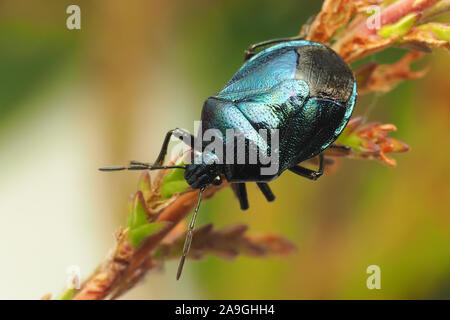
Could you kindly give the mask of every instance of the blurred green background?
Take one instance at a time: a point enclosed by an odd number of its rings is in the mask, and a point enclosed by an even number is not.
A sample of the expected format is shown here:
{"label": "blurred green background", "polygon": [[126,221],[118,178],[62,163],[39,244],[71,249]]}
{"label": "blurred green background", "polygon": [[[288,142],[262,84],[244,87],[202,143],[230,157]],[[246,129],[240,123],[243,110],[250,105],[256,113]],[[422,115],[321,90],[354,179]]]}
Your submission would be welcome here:
{"label": "blurred green background", "polygon": [[[112,247],[114,231],[125,222],[127,195],[135,191],[138,173],[103,174],[97,171],[98,166],[124,163],[130,159],[153,160],[158,153],[165,131],[178,126],[193,131],[193,121],[198,120],[204,99],[222,87],[242,63],[244,50],[249,44],[272,38],[295,35],[308,17],[319,11],[321,0],[169,1],[46,1],[2,0],[0,6],[0,209],[1,237],[0,298],[36,299],[49,292],[57,294],[64,288],[68,266],[79,265],[82,277],[88,276]],[[127,294],[123,298],[152,299],[300,299],[450,298],[450,144],[447,139],[450,126],[450,57],[445,51],[435,51],[421,62],[431,70],[423,79],[404,83],[388,94],[367,96],[358,101],[355,114],[367,115],[370,120],[397,124],[399,130],[393,135],[411,145],[411,152],[396,156],[399,165],[394,170],[374,161],[344,160],[338,170],[315,183],[287,173],[271,184],[278,201],[268,204],[254,186],[249,186],[250,211],[241,212],[229,189],[202,205],[199,225],[208,221],[220,226],[241,222],[248,224],[253,232],[278,232],[290,238],[298,247],[298,252],[286,259],[254,259],[242,257],[230,262],[211,257],[203,261],[189,261],[181,282],[175,282],[176,261],[167,262],[163,271],[150,273],[145,282]],[[71,3],[81,6],[82,30],[67,30],[66,9]],[[366,268],[373,264],[381,266],[381,290],[368,290]],[[391,50],[375,57],[374,61],[393,61],[403,54],[403,50]]]}

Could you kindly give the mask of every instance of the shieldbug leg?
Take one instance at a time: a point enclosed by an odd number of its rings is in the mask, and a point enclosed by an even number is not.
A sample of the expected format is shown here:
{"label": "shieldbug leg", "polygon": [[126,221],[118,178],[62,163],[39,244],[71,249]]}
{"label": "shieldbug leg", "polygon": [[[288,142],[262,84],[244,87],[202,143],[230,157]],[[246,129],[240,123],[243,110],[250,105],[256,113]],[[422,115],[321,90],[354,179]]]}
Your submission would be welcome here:
{"label": "shieldbug leg", "polygon": [[291,41],[300,40],[304,39],[305,37],[302,33],[298,36],[285,38],[274,39],[265,41],[259,43],[253,44],[250,46],[248,48],[245,52],[244,62],[251,58],[252,57],[256,54],[256,50],[265,47],[280,43]]}
{"label": "shieldbug leg", "polygon": [[337,149],[342,151],[345,152],[349,152],[351,149],[351,147],[344,145],[332,144],[328,147],[332,149]]}
{"label": "shieldbug leg", "polygon": [[249,207],[248,199],[247,194],[245,183],[232,183],[231,186],[234,193],[238,199],[239,201],[241,210],[247,210]]}
{"label": "shieldbug leg", "polygon": [[193,147],[194,138],[195,137],[188,132],[184,130],[177,128],[172,130],[171,130],[166,134],[162,147],[158,156],[154,164],[154,165],[159,166],[163,164],[165,157],[167,153],[168,147],[170,140],[171,136],[173,135],[180,139],[180,140],[185,141],[187,140],[191,142],[189,146]]}
{"label": "shieldbug leg", "polygon": [[271,202],[275,200],[275,197],[270,188],[268,184],[266,183],[257,183],[257,185],[261,191],[264,195],[267,201]]}
{"label": "shieldbug leg", "polygon": [[344,145],[332,144],[328,147],[331,148],[336,149],[340,149],[346,151],[351,150],[351,147]]}
{"label": "shieldbug leg", "polygon": [[322,153],[319,156],[319,167],[318,171],[310,170],[312,169],[305,168],[299,165],[297,165],[291,168],[289,168],[290,171],[296,174],[311,180],[316,180],[323,175],[324,167],[324,157]]}

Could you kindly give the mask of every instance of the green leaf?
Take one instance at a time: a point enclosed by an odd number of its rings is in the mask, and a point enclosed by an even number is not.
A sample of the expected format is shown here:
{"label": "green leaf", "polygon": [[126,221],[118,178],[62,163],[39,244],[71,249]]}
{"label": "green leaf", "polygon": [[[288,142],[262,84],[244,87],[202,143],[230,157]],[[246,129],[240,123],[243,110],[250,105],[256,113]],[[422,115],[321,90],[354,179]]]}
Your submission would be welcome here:
{"label": "green leaf", "polygon": [[147,193],[151,192],[151,182],[150,175],[149,171],[144,171],[141,175],[138,182],[138,190],[142,191],[144,195]]}
{"label": "green leaf", "polygon": [[128,237],[130,244],[134,247],[138,246],[142,241],[151,234],[156,232],[166,225],[166,222],[149,223],[147,219],[148,214],[144,198],[142,192],[138,190],[131,201],[130,210],[127,223],[127,227],[129,228]]}
{"label": "green leaf", "polygon": [[357,136],[358,135],[352,134],[347,135],[345,134],[341,134],[337,140],[336,141],[336,142],[352,148],[354,150],[352,151],[358,152],[360,151],[360,147],[362,143],[362,139]]}
{"label": "green leaf", "polygon": [[438,23],[429,23],[418,27],[418,28],[426,30],[429,30],[433,32],[439,40],[450,41],[450,26]]}
{"label": "green leaf", "polygon": [[159,231],[167,224],[164,222],[158,222],[156,223],[148,223],[144,225],[142,225],[136,228],[132,229],[128,232],[128,237],[131,244],[134,247],[138,246],[142,241],[150,235]]}
{"label": "green leaf", "polygon": [[148,223],[147,218],[147,211],[144,198],[142,192],[138,191],[135,195],[132,201],[130,208],[129,217],[128,215],[127,225],[130,229],[134,229]]}
{"label": "green leaf", "polygon": [[186,170],[180,169],[173,169],[166,175],[163,181],[163,184],[161,188],[161,195],[163,200],[169,198],[176,193],[184,192],[189,186],[184,178],[184,171]]}
{"label": "green leaf", "polygon": [[60,300],[72,300],[76,292],[76,289],[74,288],[66,288],[57,299]]}
{"label": "green leaf", "polygon": [[419,16],[417,13],[410,13],[397,21],[396,23],[388,25],[383,26],[378,32],[379,35],[385,38],[389,38],[393,36],[401,36],[407,33],[413,26],[417,20]]}

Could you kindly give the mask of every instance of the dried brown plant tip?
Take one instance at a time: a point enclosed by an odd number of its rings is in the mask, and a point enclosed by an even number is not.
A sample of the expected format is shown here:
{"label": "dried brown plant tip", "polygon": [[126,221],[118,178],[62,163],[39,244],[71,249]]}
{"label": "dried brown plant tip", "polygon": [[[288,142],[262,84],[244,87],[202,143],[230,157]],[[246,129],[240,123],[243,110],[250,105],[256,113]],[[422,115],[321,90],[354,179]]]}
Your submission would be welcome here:
{"label": "dried brown plant tip", "polygon": [[[212,254],[225,259],[232,259],[236,257],[240,254],[256,257],[260,257],[272,255],[278,255],[283,256],[291,253],[296,249],[295,245],[288,240],[276,234],[265,234],[257,235],[247,234],[248,226],[244,225],[236,225],[227,227],[216,231],[211,223],[196,229],[189,256],[189,258],[195,259],[199,259],[203,258],[205,254]],[[182,252],[182,248],[185,237],[185,233],[183,233],[169,243],[164,243],[155,252],[154,259],[162,259],[179,258]]]}
{"label": "dried brown plant tip", "polygon": [[369,123],[364,125],[364,120],[362,117],[358,117],[351,120],[339,138],[338,141],[346,145],[352,145],[351,152],[348,157],[364,159],[375,159],[387,165],[392,167],[396,166],[396,160],[387,156],[388,153],[401,153],[409,151],[409,146],[403,142],[397,139],[388,136],[389,133],[397,130],[396,126],[392,124]]}
{"label": "dried brown plant tip", "polygon": [[405,55],[402,59],[395,63],[390,65],[379,65],[375,63],[369,63],[355,70],[355,76],[358,86],[358,94],[364,94],[372,92],[387,92],[392,90],[399,83],[406,80],[415,79],[423,77],[426,73],[428,69],[424,69],[419,71],[411,71],[411,64],[422,57],[424,53],[414,51]]}
{"label": "dried brown plant tip", "polygon": [[326,0],[323,5],[321,11],[312,23],[306,39],[324,43],[331,43],[333,49],[337,52],[349,63],[371,54],[385,49],[390,46],[401,46],[413,48],[417,50],[428,51],[435,47],[449,49],[449,30],[447,24],[433,23],[423,24],[428,19],[433,18],[450,10],[450,6],[446,0],[409,0],[387,1],[376,0],[372,1],[366,0]]}

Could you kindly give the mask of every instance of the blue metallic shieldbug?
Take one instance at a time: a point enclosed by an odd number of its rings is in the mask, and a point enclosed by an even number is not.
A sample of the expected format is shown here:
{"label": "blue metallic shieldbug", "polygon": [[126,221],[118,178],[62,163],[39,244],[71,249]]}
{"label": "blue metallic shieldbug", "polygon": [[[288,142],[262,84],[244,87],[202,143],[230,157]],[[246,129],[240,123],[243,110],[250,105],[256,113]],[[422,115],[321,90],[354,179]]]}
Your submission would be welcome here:
{"label": "blue metallic shieldbug", "polygon": [[[106,171],[127,169],[132,170],[150,170],[170,168],[185,168],[185,179],[192,188],[200,190],[198,201],[188,231],[183,254],[177,274],[179,279],[192,238],[195,221],[203,191],[208,185],[220,183],[223,175],[230,184],[243,210],[248,209],[248,203],[245,182],[256,182],[258,186],[268,201],[274,201],[274,196],[267,183],[288,170],[312,180],[316,180],[323,174],[324,164],[323,151],[329,147],[339,147],[332,144],[342,132],[350,118],[356,99],[356,83],[352,72],[346,63],[332,49],[322,44],[293,38],[289,39],[272,40],[251,46],[246,52],[246,61],[223,89],[205,101],[201,115],[202,129],[199,136],[209,129],[217,129],[222,133],[224,145],[232,141],[226,141],[226,131],[231,129],[244,133],[246,146],[254,145],[259,151],[267,153],[277,152],[278,170],[272,174],[260,174],[263,166],[260,162],[249,164],[237,164],[219,163],[215,153],[205,150],[205,145],[196,146],[196,138],[189,133],[180,129],[174,129],[167,133],[160,153],[154,164],[132,161],[128,167],[109,167],[100,169]],[[197,151],[197,160],[186,166],[162,166],[167,151],[169,140],[172,135],[189,142],[190,146]],[[277,130],[279,141],[278,150],[273,149],[268,138],[262,139],[259,129]],[[302,167],[298,163],[319,156],[319,169],[315,171]],[[261,47],[268,47],[256,54],[255,50]]]}

